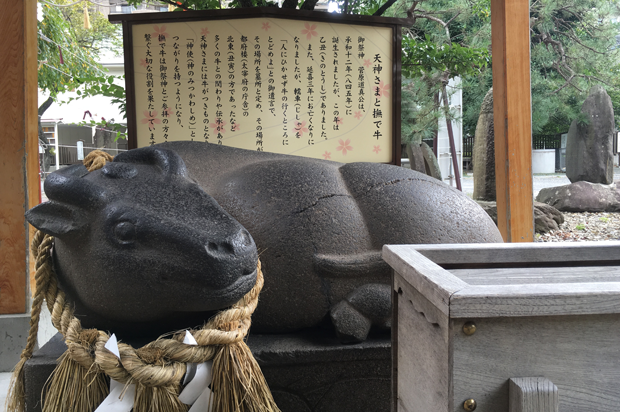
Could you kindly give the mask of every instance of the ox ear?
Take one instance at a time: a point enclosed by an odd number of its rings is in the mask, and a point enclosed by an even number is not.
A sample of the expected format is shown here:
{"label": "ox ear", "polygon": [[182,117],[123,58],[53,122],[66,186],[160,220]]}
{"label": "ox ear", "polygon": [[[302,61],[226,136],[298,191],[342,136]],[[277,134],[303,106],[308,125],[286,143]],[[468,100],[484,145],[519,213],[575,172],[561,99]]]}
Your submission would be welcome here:
{"label": "ox ear", "polygon": [[27,211],[25,215],[26,219],[31,225],[45,233],[57,237],[61,238],[65,235],[78,231],[86,225],[86,221],[83,215],[77,207],[70,205],[50,201],[39,205]]}
{"label": "ox ear", "polygon": [[185,163],[178,154],[171,150],[158,147],[144,147],[146,148],[134,149],[120,153],[114,158],[114,162],[118,162],[153,165],[160,167],[164,175],[178,175],[186,177],[188,176],[188,172]]}

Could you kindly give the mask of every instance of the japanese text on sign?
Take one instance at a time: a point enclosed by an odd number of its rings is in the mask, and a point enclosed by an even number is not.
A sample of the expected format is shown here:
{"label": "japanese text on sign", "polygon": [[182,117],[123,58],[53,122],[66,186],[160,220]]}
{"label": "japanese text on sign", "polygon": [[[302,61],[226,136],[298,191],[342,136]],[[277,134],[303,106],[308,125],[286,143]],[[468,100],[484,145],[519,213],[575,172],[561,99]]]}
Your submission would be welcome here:
{"label": "japanese text on sign", "polygon": [[393,132],[392,103],[392,29],[388,27],[354,25],[267,18],[236,19],[133,25],[133,54],[138,146],[177,140],[194,140],[255,150],[299,155],[347,162],[358,161],[391,162],[392,158]]}

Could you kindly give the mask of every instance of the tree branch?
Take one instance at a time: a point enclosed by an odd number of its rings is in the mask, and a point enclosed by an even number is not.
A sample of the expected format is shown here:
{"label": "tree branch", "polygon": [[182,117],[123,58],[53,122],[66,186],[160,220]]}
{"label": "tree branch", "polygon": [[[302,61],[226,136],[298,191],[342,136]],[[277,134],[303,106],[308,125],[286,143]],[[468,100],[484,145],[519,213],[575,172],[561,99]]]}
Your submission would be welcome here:
{"label": "tree branch", "polygon": [[301,5],[300,9],[303,10],[314,10],[315,7],[318,1],[319,0],[305,0],[303,4]]}
{"label": "tree branch", "polygon": [[603,55],[607,53],[608,52],[601,52],[597,50],[582,43],[579,39],[574,36],[573,36],[561,31],[554,30],[553,32],[567,37],[572,40],[579,44],[583,47],[597,54]]}
{"label": "tree branch", "polygon": [[391,6],[397,1],[395,0],[389,0],[381,6],[373,15],[376,16],[380,16]]}

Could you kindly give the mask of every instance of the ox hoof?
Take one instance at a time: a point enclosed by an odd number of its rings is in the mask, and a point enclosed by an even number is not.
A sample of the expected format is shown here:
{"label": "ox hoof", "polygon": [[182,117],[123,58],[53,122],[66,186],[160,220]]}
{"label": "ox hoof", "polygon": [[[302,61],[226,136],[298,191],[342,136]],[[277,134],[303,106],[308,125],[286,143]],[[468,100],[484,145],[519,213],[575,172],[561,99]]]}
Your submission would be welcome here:
{"label": "ox hoof", "polygon": [[330,315],[336,331],[337,336],[342,343],[356,343],[365,341],[372,325],[372,321],[366,317],[357,310],[348,302],[344,300],[334,306],[331,311]]}

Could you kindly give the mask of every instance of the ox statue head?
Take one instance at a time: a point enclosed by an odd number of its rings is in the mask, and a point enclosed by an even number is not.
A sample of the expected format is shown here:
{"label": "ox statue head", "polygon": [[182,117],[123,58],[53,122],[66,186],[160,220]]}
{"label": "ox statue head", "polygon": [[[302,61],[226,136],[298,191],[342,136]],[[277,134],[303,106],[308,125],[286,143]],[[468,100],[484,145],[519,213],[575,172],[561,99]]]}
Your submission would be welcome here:
{"label": "ox statue head", "polygon": [[100,169],[89,173],[83,165],[73,165],[51,174],[45,182],[45,192],[50,200],[28,211],[25,217],[33,226],[55,237],[54,263],[61,287],[76,307],[76,313],[84,326],[143,335],[147,327],[153,333],[195,326],[217,311],[231,305],[245,295],[256,282],[257,248],[250,234],[189,177],[183,160],[173,151],[151,147],[124,152]]}

